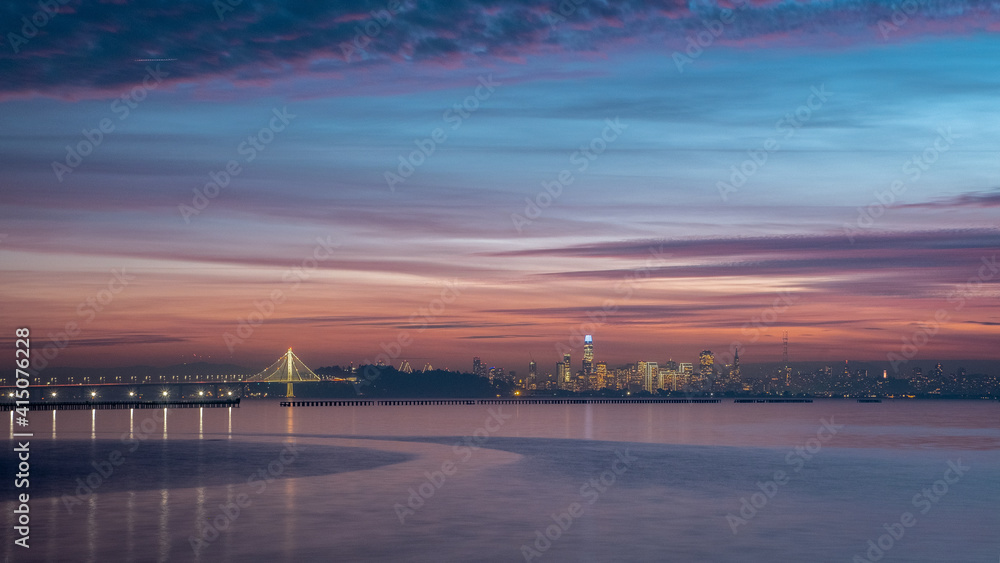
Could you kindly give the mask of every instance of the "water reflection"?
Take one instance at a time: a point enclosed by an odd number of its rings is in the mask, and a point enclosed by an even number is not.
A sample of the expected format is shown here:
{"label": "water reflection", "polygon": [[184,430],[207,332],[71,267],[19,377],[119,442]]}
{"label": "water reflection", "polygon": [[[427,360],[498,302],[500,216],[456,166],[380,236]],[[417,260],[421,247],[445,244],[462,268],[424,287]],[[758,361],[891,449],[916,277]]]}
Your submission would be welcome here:
{"label": "water reflection", "polygon": [[297,511],[295,505],[297,498],[297,479],[284,479],[284,488],[285,508],[283,516],[285,523],[285,536],[284,540],[285,554],[286,561],[295,561],[296,537],[296,520],[295,515]]}
{"label": "water reflection", "polygon": [[159,537],[159,544],[158,561],[162,563],[168,561],[170,552],[170,538],[169,523],[170,507],[169,503],[170,493],[169,489],[161,489],[160,494],[161,499],[160,506]]}
{"label": "water reflection", "polygon": [[97,494],[90,494],[87,498],[87,506],[88,504],[86,524],[87,546],[88,552],[87,557],[87,561],[92,562],[96,560],[98,530],[97,515],[98,505]]}
{"label": "water reflection", "polygon": [[126,548],[127,560],[131,561],[135,561],[134,546],[134,537],[135,529],[134,525],[135,513],[135,499],[136,493],[133,491],[129,491],[126,506]]}
{"label": "water reflection", "polygon": [[[57,519],[59,512],[63,508],[58,497],[54,496],[49,499],[49,507],[48,505],[49,515],[47,529],[52,533],[58,529]],[[58,552],[59,542],[47,542],[47,560],[54,561],[58,559]],[[8,555],[6,561],[10,560]]]}
{"label": "water reflection", "polygon": [[[206,500],[206,489],[204,486],[196,487],[195,512],[195,537],[199,534],[207,519],[205,506]],[[193,544],[194,551],[196,560],[200,560],[201,550],[201,545]]]}

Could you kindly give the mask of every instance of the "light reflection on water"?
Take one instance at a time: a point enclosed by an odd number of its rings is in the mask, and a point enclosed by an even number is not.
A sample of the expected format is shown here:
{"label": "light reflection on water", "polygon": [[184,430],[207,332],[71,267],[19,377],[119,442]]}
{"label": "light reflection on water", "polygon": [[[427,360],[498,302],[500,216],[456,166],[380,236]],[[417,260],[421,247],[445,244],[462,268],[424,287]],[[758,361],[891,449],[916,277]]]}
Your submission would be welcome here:
{"label": "light reflection on water", "polygon": [[[846,401],[818,401],[812,404],[622,405],[548,405],[280,408],[275,402],[244,402],[240,409],[180,409],[164,415],[157,433],[155,410],[136,428],[133,411],[65,411],[52,421],[52,438],[32,442],[40,472],[33,478],[32,539],[39,547],[26,559],[6,545],[2,553],[19,561],[194,560],[191,539],[201,523],[216,518],[243,493],[251,502],[197,555],[200,561],[404,560],[425,561],[460,560],[519,561],[522,544],[534,541],[536,531],[554,523],[551,517],[581,499],[580,487],[612,466],[616,450],[628,446],[638,459],[544,554],[541,561],[745,561],[749,560],[850,561],[883,526],[911,507],[911,497],[940,477],[948,461],[959,458],[974,467],[886,557],[886,561],[993,560],[998,550],[1000,455],[997,402],[891,402],[864,405]],[[785,454],[816,436],[821,418],[845,425],[736,536],[724,519],[777,470],[788,470]],[[60,497],[74,494],[78,478],[86,479],[89,463],[107,461],[109,451],[119,449],[125,462],[70,514]],[[400,525],[395,505],[406,506],[411,494],[434,477],[450,461],[457,469]],[[479,430],[486,442],[465,461],[452,445]],[[289,436],[301,447],[302,454],[287,464],[276,462]],[[249,484],[247,477],[270,468],[273,477],[262,490]],[[52,463],[75,456],[82,460],[63,472]],[[510,417],[490,427],[490,410]],[[373,450],[397,453],[381,462]],[[13,504],[5,503],[8,525]]]}

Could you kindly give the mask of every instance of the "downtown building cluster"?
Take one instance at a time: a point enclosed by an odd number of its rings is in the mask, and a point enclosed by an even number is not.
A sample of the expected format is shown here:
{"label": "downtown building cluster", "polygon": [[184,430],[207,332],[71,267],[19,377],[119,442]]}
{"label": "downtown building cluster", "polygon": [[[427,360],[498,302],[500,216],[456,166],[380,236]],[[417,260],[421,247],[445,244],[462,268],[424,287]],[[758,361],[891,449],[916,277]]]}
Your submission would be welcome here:
{"label": "downtown building cluster", "polygon": [[732,364],[718,364],[714,352],[706,349],[700,353],[696,363],[679,362],[669,359],[665,361],[641,360],[619,366],[610,366],[605,362],[595,361],[593,336],[587,335],[584,340],[582,359],[574,366],[573,353],[565,353],[552,370],[540,370],[536,361],[530,360],[526,376],[500,367],[486,367],[478,356],[473,359],[473,373],[494,382],[504,382],[514,389],[528,394],[565,392],[584,393],[605,391],[660,395],[675,393],[716,393],[730,395],[759,396],[867,397],[958,396],[969,397],[1000,396],[1000,375],[971,374],[961,367],[949,372],[939,363],[926,372],[918,367],[892,375],[886,370],[874,371],[847,361],[841,366],[830,365],[810,370],[792,369],[788,360],[787,335],[783,338],[784,348],[780,364],[756,368],[751,375],[740,364],[739,350],[735,349]]}
{"label": "downtown building cluster", "polygon": [[643,360],[621,366],[610,366],[605,362],[595,361],[593,336],[588,334],[584,339],[583,356],[578,368],[574,369],[572,353],[565,353],[560,361],[555,363],[553,371],[539,371],[537,363],[533,360],[529,362],[527,376],[517,377],[516,372],[505,373],[502,368],[485,368],[478,357],[473,359],[473,373],[493,380],[497,378],[503,379],[528,392],[564,391],[573,392],[598,391],[604,389],[634,392],[644,391],[652,394],[666,392],[742,391],[738,351],[731,365],[718,366],[715,362],[715,355],[709,349],[700,353],[697,364],[670,360],[665,361]]}

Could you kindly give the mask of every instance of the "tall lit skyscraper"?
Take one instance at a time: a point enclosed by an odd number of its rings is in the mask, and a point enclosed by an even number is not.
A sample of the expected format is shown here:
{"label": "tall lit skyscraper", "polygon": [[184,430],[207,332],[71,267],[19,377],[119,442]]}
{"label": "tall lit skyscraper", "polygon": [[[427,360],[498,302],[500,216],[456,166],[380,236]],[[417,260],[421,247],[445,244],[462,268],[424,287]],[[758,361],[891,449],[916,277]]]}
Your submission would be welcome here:
{"label": "tall lit skyscraper", "polygon": [[595,376],[596,381],[595,386],[598,389],[602,389],[607,387],[611,387],[610,383],[608,379],[607,366],[606,362],[598,362],[595,367]]}
{"label": "tall lit skyscraper", "polygon": [[711,381],[714,368],[714,355],[710,350],[705,350],[700,353],[699,360],[700,365],[699,376],[699,383],[704,384]]}
{"label": "tall lit skyscraper", "polygon": [[643,383],[643,389],[650,393],[654,393],[656,392],[659,379],[659,367],[657,362],[640,362],[644,364]]}
{"label": "tall lit skyscraper", "polygon": [[592,335],[586,335],[584,341],[583,361],[582,368],[584,375],[588,376],[593,373],[593,360],[594,356],[593,349],[593,342]]}
{"label": "tall lit skyscraper", "polygon": [[559,389],[568,389],[572,390],[573,386],[571,363],[571,355],[566,353],[562,362],[557,363],[558,385]]}
{"label": "tall lit skyscraper", "polygon": [[480,376],[484,375],[484,371],[480,357],[473,357],[473,374]]}
{"label": "tall lit skyscraper", "polygon": [[728,390],[740,390],[742,383],[740,363],[738,350],[738,346],[734,352],[733,364],[730,369],[727,384]]}

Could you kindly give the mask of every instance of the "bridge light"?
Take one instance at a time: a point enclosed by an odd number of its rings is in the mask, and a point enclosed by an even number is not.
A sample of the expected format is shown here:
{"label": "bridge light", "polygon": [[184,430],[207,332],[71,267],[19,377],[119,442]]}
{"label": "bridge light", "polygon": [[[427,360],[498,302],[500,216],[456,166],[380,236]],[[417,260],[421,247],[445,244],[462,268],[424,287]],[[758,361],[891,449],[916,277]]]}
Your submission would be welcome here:
{"label": "bridge light", "polygon": [[135,392],[131,391],[129,391],[129,396],[132,397],[135,395]]}
{"label": "bridge light", "polygon": [[96,397],[96,392],[93,392],[93,390],[90,394],[92,398],[95,397]]}
{"label": "bridge light", "polygon": [[162,393],[162,396],[166,397],[168,395],[168,391],[164,390]]}

